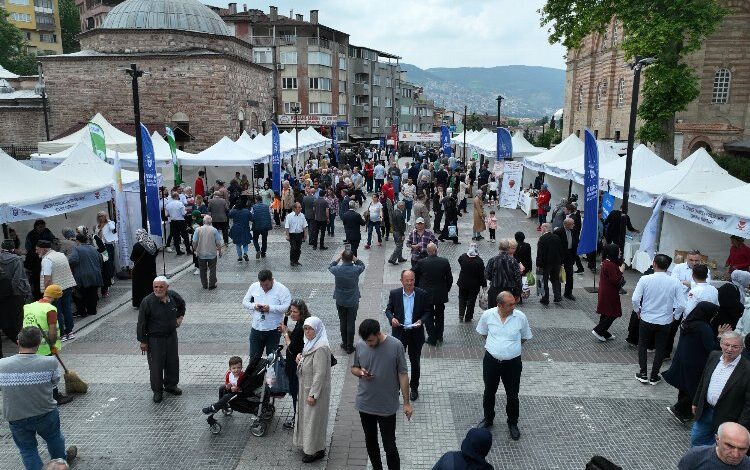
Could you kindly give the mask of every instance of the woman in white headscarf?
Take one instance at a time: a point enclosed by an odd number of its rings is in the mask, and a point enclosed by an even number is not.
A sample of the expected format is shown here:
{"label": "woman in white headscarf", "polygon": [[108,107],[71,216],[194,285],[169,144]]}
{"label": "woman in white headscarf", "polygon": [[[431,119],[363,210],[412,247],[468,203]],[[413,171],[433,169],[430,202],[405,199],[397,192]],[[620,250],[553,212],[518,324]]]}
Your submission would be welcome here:
{"label": "woman in white headscarf", "polygon": [[324,325],[319,317],[311,316],[304,321],[304,346],[302,352],[297,356],[299,385],[299,394],[294,435],[294,444],[302,448],[304,453],[303,462],[308,463],[321,459],[325,454],[327,428],[331,389],[331,350]]}

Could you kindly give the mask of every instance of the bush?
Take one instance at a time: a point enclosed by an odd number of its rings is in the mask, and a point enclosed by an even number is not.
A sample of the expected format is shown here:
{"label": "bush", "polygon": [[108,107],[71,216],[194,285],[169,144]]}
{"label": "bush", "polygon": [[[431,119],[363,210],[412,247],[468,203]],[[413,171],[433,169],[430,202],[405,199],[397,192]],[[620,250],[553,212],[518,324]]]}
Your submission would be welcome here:
{"label": "bush", "polygon": [[747,183],[750,182],[750,159],[745,157],[740,157],[723,153],[721,154],[711,154],[715,161],[731,175]]}

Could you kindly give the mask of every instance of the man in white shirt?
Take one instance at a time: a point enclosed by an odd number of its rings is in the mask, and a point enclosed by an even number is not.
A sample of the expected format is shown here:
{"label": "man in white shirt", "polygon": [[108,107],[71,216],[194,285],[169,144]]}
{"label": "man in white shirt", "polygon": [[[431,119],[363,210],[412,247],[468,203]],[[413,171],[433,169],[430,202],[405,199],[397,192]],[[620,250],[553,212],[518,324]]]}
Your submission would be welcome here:
{"label": "man in white shirt", "polygon": [[285,235],[290,244],[290,266],[302,266],[299,262],[301,251],[301,246],[307,235],[308,223],[301,211],[301,204],[298,202],[294,204],[292,213],[287,215],[285,221]]}
{"label": "man in white shirt", "polygon": [[170,230],[174,240],[174,244],[177,255],[185,254],[180,250],[180,237],[183,240],[187,253],[191,254],[192,252],[190,240],[187,231],[185,217],[186,210],[184,204],[180,201],[178,192],[173,192],[170,200],[165,206],[165,211],[169,220]]}
{"label": "man in white shirt", "polygon": [[707,266],[703,265],[696,265],[693,269],[693,284],[688,293],[683,314],[678,317],[676,312],[675,318],[682,318],[690,314],[697,304],[702,301],[710,302],[718,306],[719,304],[717,288],[707,282],[708,272]]}
{"label": "man in white shirt", "polygon": [[[638,354],[640,370],[636,377],[641,383],[655,385],[661,381],[659,374],[661,365],[664,359],[671,324],[673,320],[675,311],[681,312],[684,307],[684,297],[681,285],[678,280],[665,273],[671,260],[665,255],[659,254],[654,257],[653,265],[654,273],[640,278],[633,292],[632,301],[633,309],[639,313],[639,331]],[[655,345],[655,353],[650,379],[647,373],[647,346],[653,338]]]}
{"label": "man in white shirt", "polygon": [[281,325],[283,318],[291,303],[291,294],[288,288],[274,279],[271,270],[264,269],[258,272],[258,282],[251,284],[243,300],[243,306],[252,316],[252,325],[249,338],[250,347],[249,354],[252,359],[255,354],[262,354],[264,347],[266,355],[270,353],[279,345],[280,335],[279,325]]}
{"label": "man in white shirt", "polygon": [[523,343],[533,337],[526,316],[519,310],[515,309],[516,299],[510,292],[504,291],[497,295],[496,301],[497,307],[484,311],[475,330],[485,339],[485,353],[483,361],[483,377],[485,388],[483,398],[484,417],[477,427],[489,428],[494,425],[495,409],[495,397],[500,381],[502,380],[507,398],[506,411],[508,425],[511,438],[517,441],[521,436],[517,425],[519,414],[519,394],[522,365],[521,356]]}
{"label": "man in white shirt", "polygon": [[[671,276],[679,280],[683,284],[685,293],[687,293],[690,287],[692,287],[693,282],[693,268],[698,265],[702,264],[701,254],[699,250],[693,250],[687,254],[685,263],[676,264],[671,271]],[[711,279],[710,270],[708,272],[706,282],[710,283]]]}

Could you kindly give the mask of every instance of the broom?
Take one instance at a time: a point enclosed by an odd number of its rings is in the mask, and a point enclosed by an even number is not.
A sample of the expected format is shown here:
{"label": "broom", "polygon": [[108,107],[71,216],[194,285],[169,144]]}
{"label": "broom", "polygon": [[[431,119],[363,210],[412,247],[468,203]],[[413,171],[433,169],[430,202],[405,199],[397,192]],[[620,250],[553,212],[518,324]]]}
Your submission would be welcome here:
{"label": "broom", "polygon": [[[86,383],[73,371],[68,370],[57,352],[54,355],[64,370],[65,389],[67,394],[75,393],[84,394],[88,392],[88,384]],[[53,347],[49,339],[49,336],[37,325],[42,333],[44,339],[51,348]]]}

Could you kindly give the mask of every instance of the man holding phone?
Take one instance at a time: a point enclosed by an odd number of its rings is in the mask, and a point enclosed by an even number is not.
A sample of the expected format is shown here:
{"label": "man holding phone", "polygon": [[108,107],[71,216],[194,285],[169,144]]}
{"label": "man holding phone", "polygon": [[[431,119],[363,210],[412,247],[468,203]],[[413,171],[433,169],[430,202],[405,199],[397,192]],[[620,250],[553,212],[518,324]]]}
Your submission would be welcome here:
{"label": "man holding phone", "polygon": [[282,322],[284,315],[289,308],[291,301],[291,294],[288,288],[274,279],[271,270],[264,269],[258,272],[258,282],[251,284],[243,300],[243,306],[252,316],[252,325],[249,337],[249,354],[251,359],[257,354],[262,353],[265,347],[265,354],[270,354],[278,346],[280,338],[280,332],[277,328]]}
{"label": "man holding phone", "polygon": [[395,437],[396,415],[399,406],[398,393],[400,389],[403,400],[403,412],[409,420],[413,412],[409,397],[409,380],[404,349],[399,341],[381,332],[379,322],[372,319],[364,319],[359,327],[358,332],[363,341],[357,343],[351,373],[359,379],[355,407],[359,411],[365,437],[367,451],[374,470],[382,470],[383,468],[378,440],[378,426],[386,455],[387,469],[392,470],[400,470],[400,460]]}

